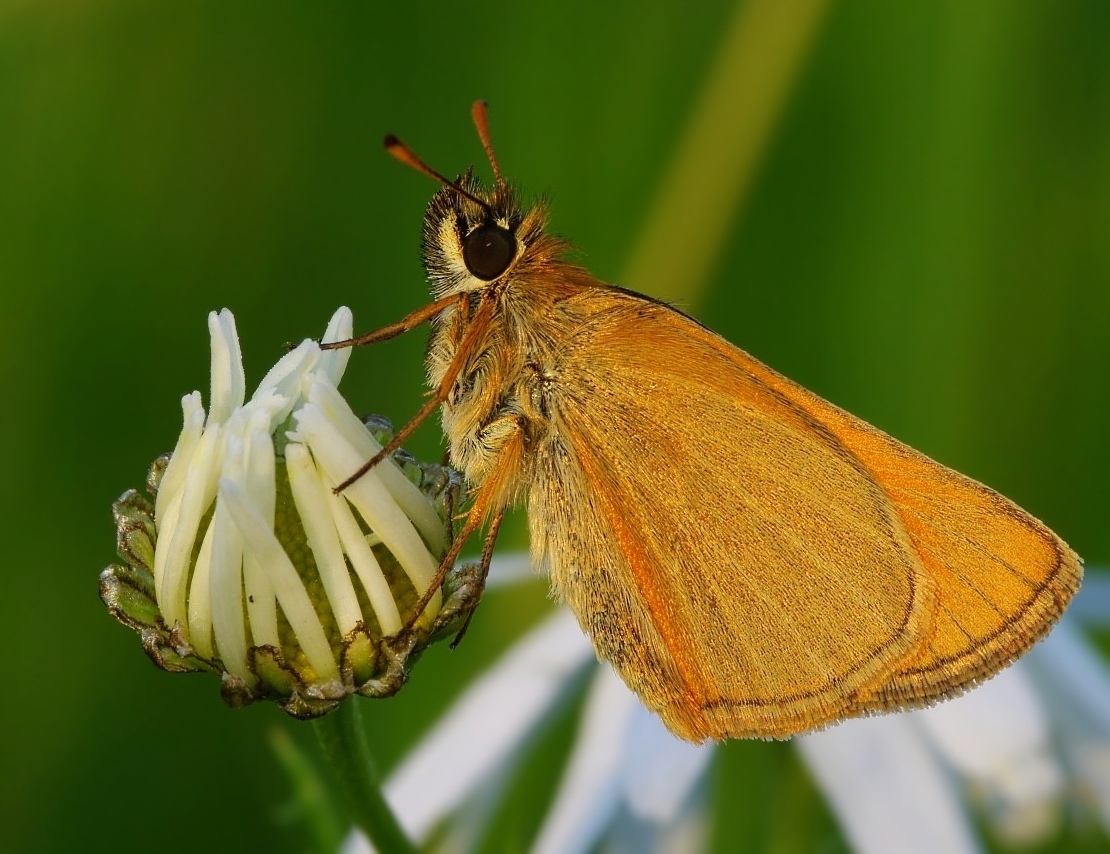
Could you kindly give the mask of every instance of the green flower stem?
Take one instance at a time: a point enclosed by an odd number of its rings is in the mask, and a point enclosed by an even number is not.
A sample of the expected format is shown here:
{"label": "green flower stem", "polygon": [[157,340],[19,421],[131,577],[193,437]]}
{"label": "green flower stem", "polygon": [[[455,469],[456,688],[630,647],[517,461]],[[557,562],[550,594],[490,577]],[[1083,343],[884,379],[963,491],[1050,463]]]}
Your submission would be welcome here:
{"label": "green flower stem", "polygon": [[366,736],[360,708],[360,697],[348,697],[334,712],[312,721],[325,756],[342,788],[342,793],[352,817],[367,836],[379,854],[415,854],[416,848],[407,837],[383,796],[379,779]]}
{"label": "green flower stem", "polygon": [[287,730],[275,725],[269,732],[269,743],[276,759],[287,775],[293,792],[292,817],[304,825],[315,850],[326,852],[339,851],[347,831],[346,818],[334,804],[317,765],[293,739]]}

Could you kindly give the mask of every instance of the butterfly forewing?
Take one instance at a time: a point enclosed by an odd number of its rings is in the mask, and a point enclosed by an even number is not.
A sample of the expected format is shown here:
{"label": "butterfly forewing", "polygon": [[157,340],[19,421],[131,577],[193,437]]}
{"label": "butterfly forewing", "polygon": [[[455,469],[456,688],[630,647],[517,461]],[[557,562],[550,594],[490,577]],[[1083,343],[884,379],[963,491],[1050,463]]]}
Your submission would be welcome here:
{"label": "butterfly forewing", "polygon": [[[932,586],[890,501],[858,461],[804,411],[746,371],[730,353],[717,350],[700,327],[669,308],[615,290],[589,296],[593,317],[562,356],[556,405],[569,453],[548,482],[533,481],[533,532],[545,546],[553,581],[585,624],[599,650],[677,731],[690,738],[787,734],[830,722],[922,643],[931,622]],[[573,535],[557,517],[563,502],[549,500],[569,485],[577,492]]]}

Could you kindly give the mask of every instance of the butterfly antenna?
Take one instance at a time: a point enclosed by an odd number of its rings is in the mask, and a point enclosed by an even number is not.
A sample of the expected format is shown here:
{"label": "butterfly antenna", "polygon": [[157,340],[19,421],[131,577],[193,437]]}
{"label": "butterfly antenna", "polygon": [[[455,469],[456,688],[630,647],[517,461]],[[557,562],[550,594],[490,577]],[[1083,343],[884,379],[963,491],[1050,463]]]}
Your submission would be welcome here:
{"label": "butterfly antenna", "polygon": [[429,166],[413,152],[411,148],[393,134],[387,134],[384,140],[384,146],[389,154],[406,165],[433,178],[446,187],[453,190],[463,197],[477,204],[485,210],[491,213],[491,208],[489,204],[463,188],[457,183],[448,179],[443,175]]}
{"label": "butterfly antenna", "polygon": [[483,100],[477,100],[472,104],[471,115],[480,139],[494,174],[498,187],[504,187],[504,180],[493,150],[488,129],[488,104]]}

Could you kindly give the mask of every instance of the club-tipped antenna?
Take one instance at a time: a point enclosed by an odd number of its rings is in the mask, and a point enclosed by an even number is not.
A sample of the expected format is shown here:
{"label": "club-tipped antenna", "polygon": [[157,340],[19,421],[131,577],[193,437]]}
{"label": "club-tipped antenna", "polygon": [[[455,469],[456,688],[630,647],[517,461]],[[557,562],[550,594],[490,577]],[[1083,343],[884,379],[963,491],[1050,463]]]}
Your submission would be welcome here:
{"label": "club-tipped antenna", "polygon": [[492,169],[498,187],[504,186],[504,180],[491,143],[488,126],[488,106],[486,100],[477,100],[472,104],[471,115],[480,139]]}
{"label": "club-tipped antenna", "polygon": [[384,147],[393,157],[408,166],[433,178],[444,186],[453,190],[463,197],[477,204],[488,212],[492,212],[489,204],[463,188],[457,183],[448,179],[443,175],[429,166],[413,152],[411,148],[393,134],[387,134],[384,140]]}

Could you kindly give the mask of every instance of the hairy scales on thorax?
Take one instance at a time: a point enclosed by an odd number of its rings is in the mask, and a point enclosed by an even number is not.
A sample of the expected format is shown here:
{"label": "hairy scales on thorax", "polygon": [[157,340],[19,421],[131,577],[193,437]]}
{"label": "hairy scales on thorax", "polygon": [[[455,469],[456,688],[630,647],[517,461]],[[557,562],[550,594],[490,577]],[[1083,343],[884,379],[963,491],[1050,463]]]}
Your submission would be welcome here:
{"label": "hairy scales on thorax", "polygon": [[[447,308],[434,320],[427,355],[428,382],[438,388],[473,324],[482,302],[492,302],[490,318],[470,346],[441,411],[444,431],[449,438],[451,458],[472,484],[483,481],[506,440],[521,431],[525,447],[522,483],[527,484],[535,454],[551,437],[551,418],[557,417],[560,367],[588,318],[582,316],[572,295],[579,292],[589,275],[559,258],[567,249],[566,243],[545,233],[547,211],[541,203],[522,213],[511,188],[503,184],[487,195],[468,172],[459,182],[464,189],[489,202],[488,210],[448,187],[439,192],[428,207],[423,234],[424,262],[435,298],[464,293],[470,294],[466,303]],[[466,240],[484,228],[507,232],[513,240],[512,256],[504,270],[491,281],[474,275],[466,257]]]}

